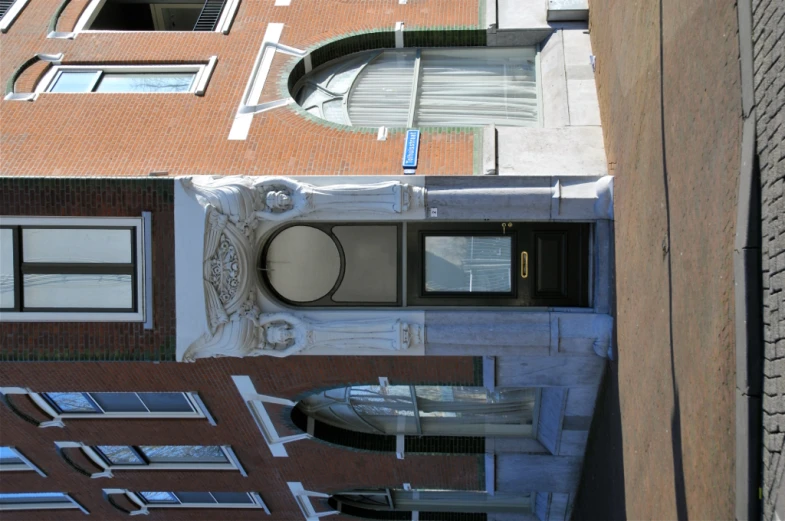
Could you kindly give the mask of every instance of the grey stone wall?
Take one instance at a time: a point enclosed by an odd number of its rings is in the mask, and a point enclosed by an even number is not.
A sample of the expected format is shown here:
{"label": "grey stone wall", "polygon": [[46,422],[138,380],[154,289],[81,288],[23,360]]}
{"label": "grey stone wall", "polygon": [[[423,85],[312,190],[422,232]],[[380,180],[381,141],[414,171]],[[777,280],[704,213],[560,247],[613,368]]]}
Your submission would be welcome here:
{"label": "grey stone wall", "polygon": [[785,438],[785,290],[785,194],[783,190],[785,183],[785,127],[783,123],[785,98],[785,4],[782,0],[753,0],[753,38],[755,97],[757,122],[757,145],[761,178],[762,218],[763,317],[765,350],[764,369],[763,422],[763,519],[773,519],[778,499],[783,502],[783,472],[785,468],[783,445]]}

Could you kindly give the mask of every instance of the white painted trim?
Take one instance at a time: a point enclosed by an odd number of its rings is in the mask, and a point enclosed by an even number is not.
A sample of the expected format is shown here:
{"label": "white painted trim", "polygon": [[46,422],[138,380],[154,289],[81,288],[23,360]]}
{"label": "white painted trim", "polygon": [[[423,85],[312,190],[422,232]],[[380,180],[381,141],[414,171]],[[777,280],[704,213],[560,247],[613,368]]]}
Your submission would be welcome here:
{"label": "white painted trim", "polygon": [[290,6],[291,4],[291,0],[275,0],[274,5],[275,6]]}
{"label": "white painted trim", "polygon": [[106,1],[107,0],[92,0],[81,14],[73,30],[74,36],[79,33],[85,31],[85,28],[90,26],[97,16]]}
{"label": "white painted trim", "polygon": [[301,482],[286,482],[289,488],[306,521],[317,521],[322,517],[340,514],[340,511],[330,511],[316,512],[311,502],[310,497],[327,498],[331,497],[327,494],[309,491],[305,490]]}
{"label": "white painted trim", "polygon": [[145,274],[146,251],[144,237],[144,218],[100,217],[47,217],[3,216],[0,220],[0,224],[7,225],[30,226],[81,226],[94,228],[118,226],[134,227],[136,231],[136,264],[138,269],[137,276],[137,297],[138,311],[131,313],[75,312],[0,312],[0,322],[144,322],[147,308]]}
{"label": "white painted trim", "polygon": [[[174,64],[150,65],[108,65],[102,64],[80,65],[57,65],[48,71],[37,85],[35,90],[35,94],[55,94],[59,95],[78,94],[86,93],[60,93],[50,92],[60,74],[65,71],[79,70],[92,71],[98,71],[104,73],[153,73],[186,72],[194,73],[194,77],[187,92],[119,93],[111,93],[89,92],[89,94],[166,94],[192,94],[203,95],[198,93],[198,86],[201,77],[205,75],[205,69],[209,68],[209,64],[188,64],[184,65]],[[212,71],[211,69],[204,80],[204,89]]]}
{"label": "white painted trim", "polygon": [[394,30],[395,48],[404,48],[404,37],[403,32],[405,28],[405,22],[399,21],[395,25]]}
{"label": "white painted trim", "polygon": [[30,470],[34,471],[44,478],[48,476],[37,466],[26,457],[17,448],[8,445],[7,448],[13,452],[23,463],[21,464],[0,464],[0,472],[30,471]]}
{"label": "white painted trim", "polygon": [[290,97],[266,103],[260,105],[259,101],[276,52],[278,51],[295,56],[306,57],[309,52],[278,43],[280,39],[285,24],[279,23],[269,23],[265,32],[260,49],[256,57],[229,134],[228,140],[243,140],[247,139],[254,113],[261,112],[289,104],[295,101]]}
{"label": "white painted trim", "polygon": [[0,32],[6,33],[11,25],[15,19],[24,8],[30,0],[16,0],[5,14],[0,21]]}
{"label": "white painted trim", "polygon": [[225,35],[229,34],[231,26],[235,17],[241,0],[228,0],[216,25],[216,32],[220,32]]}
{"label": "white painted trim", "polygon": [[404,459],[405,451],[405,434],[398,434],[395,436],[396,440],[396,457],[400,460]]}
{"label": "white painted trim", "polygon": [[152,243],[152,216],[150,211],[142,211],[142,217],[144,258],[144,262],[142,266],[142,273],[137,276],[144,279],[144,311],[145,317],[144,330],[150,330],[154,329],[153,280]]}
{"label": "white painted trim", "polygon": [[206,66],[200,70],[195,81],[195,88],[194,93],[198,96],[203,96],[206,90],[209,81],[217,63],[218,57],[214,55],[210,57]]}
{"label": "white painted trim", "polygon": [[274,403],[279,405],[294,406],[294,402],[280,398],[258,394],[249,376],[243,375],[233,375],[232,379],[248,408],[250,413],[261,432],[264,440],[274,457],[289,457],[284,445],[289,442],[307,439],[311,437],[308,433],[299,434],[282,437],[278,435],[277,430],[264,406],[264,402]]}

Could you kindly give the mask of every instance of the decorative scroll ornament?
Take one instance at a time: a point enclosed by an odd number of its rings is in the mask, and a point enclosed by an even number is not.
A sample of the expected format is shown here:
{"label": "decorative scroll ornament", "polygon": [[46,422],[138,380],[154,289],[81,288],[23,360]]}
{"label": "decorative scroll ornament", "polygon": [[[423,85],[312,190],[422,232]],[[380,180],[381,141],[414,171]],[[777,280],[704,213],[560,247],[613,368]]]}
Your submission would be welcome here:
{"label": "decorative scroll ornament", "polygon": [[229,356],[243,357],[248,356],[264,356],[283,357],[317,348],[327,348],[336,350],[367,349],[377,349],[381,351],[400,351],[425,344],[423,326],[394,319],[350,320],[327,322],[317,322],[282,313],[253,315],[257,310],[252,304],[243,313],[235,315],[228,323],[222,324],[214,336],[206,335],[192,344],[184,355],[184,361],[193,361],[198,358]]}

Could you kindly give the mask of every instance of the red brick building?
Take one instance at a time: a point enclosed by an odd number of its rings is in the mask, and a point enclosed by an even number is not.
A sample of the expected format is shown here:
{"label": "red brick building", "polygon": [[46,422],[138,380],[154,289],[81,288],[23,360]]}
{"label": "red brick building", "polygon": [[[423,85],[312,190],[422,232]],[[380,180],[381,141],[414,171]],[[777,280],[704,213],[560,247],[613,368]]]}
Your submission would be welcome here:
{"label": "red brick building", "polygon": [[394,1],[212,0],[197,3],[130,0],[16,0],[2,7],[0,76],[6,86],[0,146],[0,363],[0,517],[4,519],[120,519],[142,512],[160,519],[429,519],[563,519],[570,514],[597,390],[611,344],[612,180],[607,176],[583,5],[579,2]]}

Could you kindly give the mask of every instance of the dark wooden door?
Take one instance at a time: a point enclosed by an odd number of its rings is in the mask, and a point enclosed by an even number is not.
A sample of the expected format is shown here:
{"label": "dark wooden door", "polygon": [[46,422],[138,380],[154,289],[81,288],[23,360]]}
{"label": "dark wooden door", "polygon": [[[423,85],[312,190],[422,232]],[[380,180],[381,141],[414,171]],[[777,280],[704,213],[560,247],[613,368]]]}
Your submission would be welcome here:
{"label": "dark wooden door", "polygon": [[590,225],[577,223],[513,223],[487,222],[483,223],[412,223],[408,225],[407,240],[407,304],[419,306],[559,306],[588,307],[588,250]]}

